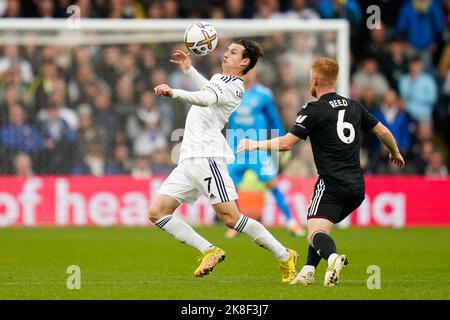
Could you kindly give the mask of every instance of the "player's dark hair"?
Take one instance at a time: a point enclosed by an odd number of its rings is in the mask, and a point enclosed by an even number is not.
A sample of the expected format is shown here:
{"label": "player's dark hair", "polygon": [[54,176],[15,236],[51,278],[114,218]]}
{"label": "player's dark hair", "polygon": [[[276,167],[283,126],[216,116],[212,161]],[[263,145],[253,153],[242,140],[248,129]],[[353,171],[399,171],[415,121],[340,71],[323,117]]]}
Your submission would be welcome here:
{"label": "player's dark hair", "polygon": [[242,39],[237,42],[245,48],[245,49],[242,54],[243,59],[244,58],[249,58],[250,62],[248,66],[243,71],[243,75],[244,75],[255,66],[259,58],[261,58],[263,55],[262,49],[260,45],[256,42],[251,40]]}

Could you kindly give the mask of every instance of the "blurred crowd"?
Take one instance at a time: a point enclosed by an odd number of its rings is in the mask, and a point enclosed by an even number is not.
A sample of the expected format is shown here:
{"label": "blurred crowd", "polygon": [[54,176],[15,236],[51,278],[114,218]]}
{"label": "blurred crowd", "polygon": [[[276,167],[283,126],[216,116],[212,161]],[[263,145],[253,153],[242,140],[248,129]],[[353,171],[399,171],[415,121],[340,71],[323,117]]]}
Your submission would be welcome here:
{"label": "blurred crowd", "polygon": [[[133,44],[124,45],[81,46],[71,49],[59,46],[9,45],[0,46],[0,174],[14,174],[25,177],[37,174],[107,175],[130,174],[137,178],[169,174],[174,167],[182,129],[188,107],[167,99],[154,96],[153,86],[166,82],[173,87],[194,90],[190,80],[168,62],[168,54],[179,47],[180,43],[148,44]],[[408,164],[401,172],[387,162],[388,153],[371,134],[364,135],[362,143],[361,164],[365,173],[390,175],[401,174],[424,175],[444,178],[448,173],[450,137],[450,0],[359,1],[355,0],[230,0],[222,1],[82,0],[0,0],[0,17],[22,17],[67,18],[66,8],[72,4],[80,6],[82,17],[138,19],[167,18],[319,19],[340,18],[349,20],[351,27],[351,97],[359,101],[393,132]],[[317,56],[337,56],[336,32],[325,32],[317,34],[303,33],[295,34],[281,33],[257,38],[262,44],[266,59],[262,59],[257,68],[259,80],[273,91],[284,124],[287,130],[292,126],[299,107],[311,99],[308,88],[309,68]],[[301,142],[289,157],[283,159],[282,173],[287,176],[304,177],[316,174],[310,144]],[[223,39],[213,53],[205,57],[193,59],[194,64],[206,77],[220,71],[220,58],[229,43]],[[381,8],[381,20],[368,28],[366,8],[374,4]]]}

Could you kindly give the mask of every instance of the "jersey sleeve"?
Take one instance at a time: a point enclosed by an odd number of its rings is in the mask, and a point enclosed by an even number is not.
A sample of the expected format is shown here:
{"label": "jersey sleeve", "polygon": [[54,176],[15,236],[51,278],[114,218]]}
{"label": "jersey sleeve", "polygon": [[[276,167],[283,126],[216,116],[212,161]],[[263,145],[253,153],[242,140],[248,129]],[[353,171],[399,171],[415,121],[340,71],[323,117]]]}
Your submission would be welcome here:
{"label": "jersey sleeve", "polygon": [[362,112],[361,121],[361,128],[366,131],[368,131],[374,128],[375,126],[379,121],[376,117],[369,112],[365,107],[360,104],[361,112]]}
{"label": "jersey sleeve", "polygon": [[235,102],[238,103],[238,93],[235,85],[233,81],[237,81],[236,80],[236,77],[230,76],[225,76],[221,74],[215,74],[210,80],[203,88],[204,89],[206,88],[212,90],[215,94],[217,98],[217,104],[226,104]]}
{"label": "jersey sleeve", "polygon": [[305,140],[311,132],[318,120],[315,114],[314,109],[315,108],[311,106],[311,102],[301,107],[300,111],[297,113],[297,117],[294,124],[289,132],[302,139]]}

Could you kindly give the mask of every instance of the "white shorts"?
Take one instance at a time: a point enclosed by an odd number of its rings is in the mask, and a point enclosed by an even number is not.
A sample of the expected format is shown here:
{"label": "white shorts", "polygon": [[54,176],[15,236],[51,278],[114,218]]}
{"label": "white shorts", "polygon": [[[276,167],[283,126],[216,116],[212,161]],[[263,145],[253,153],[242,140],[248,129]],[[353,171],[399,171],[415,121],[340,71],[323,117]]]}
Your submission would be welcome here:
{"label": "white shorts", "polygon": [[226,162],[224,158],[189,158],[181,161],[178,165],[171,173],[163,183],[157,193],[167,195],[175,199],[180,203],[186,202],[191,203],[195,202],[201,194],[208,198],[211,205],[224,202],[232,201],[238,199],[238,196],[233,182],[228,172]]}

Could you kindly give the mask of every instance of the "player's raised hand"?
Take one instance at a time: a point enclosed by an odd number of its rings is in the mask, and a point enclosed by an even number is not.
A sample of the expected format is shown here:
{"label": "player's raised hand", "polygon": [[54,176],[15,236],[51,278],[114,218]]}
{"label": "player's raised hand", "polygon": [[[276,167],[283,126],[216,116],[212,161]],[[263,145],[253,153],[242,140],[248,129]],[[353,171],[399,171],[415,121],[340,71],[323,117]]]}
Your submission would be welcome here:
{"label": "player's raised hand", "polygon": [[173,89],[166,84],[162,84],[155,87],[154,90],[156,96],[161,96],[172,97],[173,95]]}
{"label": "player's raised hand", "polygon": [[183,71],[187,71],[192,65],[192,63],[189,57],[189,54],[184,52],[181,50],[176,50],[174,54],[173,52],[172,58],[170,59],[170,63],[171,62],[178,65],[182,70]]}
{"label": "player's raised hand", "polygon": [[405,162],[401,154],[398,152],[399,153],[392,155],[394,154],[389,154],[389,161],[393,163],[397,166],[401,168],[404,168],[405,166]]}
{"label": "player's raised hand", "polygon": [[244,151],[251,151],[258,150],[258,141],[256,141],[249,139],[244,139],[240,141],[237,151],[237,153]]}

